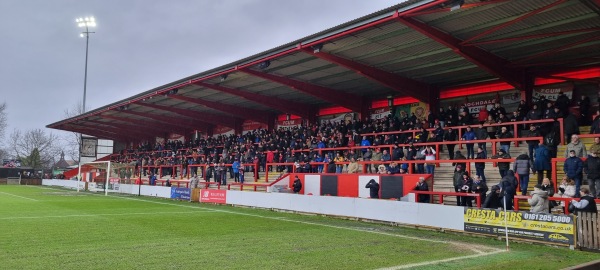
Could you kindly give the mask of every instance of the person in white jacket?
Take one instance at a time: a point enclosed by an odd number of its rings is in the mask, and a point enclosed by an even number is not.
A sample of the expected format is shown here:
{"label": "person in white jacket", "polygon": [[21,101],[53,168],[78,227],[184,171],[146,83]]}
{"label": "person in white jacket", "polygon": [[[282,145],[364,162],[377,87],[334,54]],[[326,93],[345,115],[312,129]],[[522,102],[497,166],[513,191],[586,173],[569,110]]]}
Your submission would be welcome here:
{"label": "person in white jacket", "polygon": [[541,189],[543,188],[539,184],[534,187],[534,191],[530,192],[532,197],[528,200],[529,205],[531,206],[531,210],[529,211],[536,213],[548,213],[549,211],[548,196],[548,192]]}
{"label": "person in white jacket", "polygon": [[[435,161],[436,159],[436,151],[431,146],[427,146],[426,148],[421,151],[421,154],[426,157],[425,158],[426,161]],[[426,173],[429,174],[434,174],[435,164],[436,163],[431,163],[427,162],[426,165]]]}
{"label": "person in white jacket", "polygon": [[[558,193],[555,194],[555,197],[568,198],[573,198],[575,195],[575,183],[573,179],[569,179],[565,176],[561,182],[558,189]],[[562,203],[561,201],[561,206],[564,207],[566,206],[564,200]]]}

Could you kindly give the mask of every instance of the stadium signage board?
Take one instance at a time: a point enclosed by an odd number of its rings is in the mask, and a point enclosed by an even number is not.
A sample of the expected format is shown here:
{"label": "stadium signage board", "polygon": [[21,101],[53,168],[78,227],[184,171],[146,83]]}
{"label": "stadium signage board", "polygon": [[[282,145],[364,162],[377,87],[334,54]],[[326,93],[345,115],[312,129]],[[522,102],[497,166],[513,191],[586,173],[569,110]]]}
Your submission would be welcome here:
{"label": "stadium signage board", "polygon": [[[545,213],[519,212],[511,211],[507,211],[506,216],[508,232],[509,237],[554,244],[571,245],[575,245],[575,229],[574,216],[570,215],[560,215]],[[504,236],[506,231],[505,226],[505,212],[501,210],[468,208],[464,209],[464,231],[469,232],[498,236]]]}
{"label": "stadium signage board", "polygon": [[190,190],[189,188],[171,187],[171,198],[174,199],[186,200],[190,200]]}
{"label": "stadium signage board", "polygon": [[217,190],[201,189],[200,192],[200,202],[211,203],[226,204],[226,200],[227,190]]}

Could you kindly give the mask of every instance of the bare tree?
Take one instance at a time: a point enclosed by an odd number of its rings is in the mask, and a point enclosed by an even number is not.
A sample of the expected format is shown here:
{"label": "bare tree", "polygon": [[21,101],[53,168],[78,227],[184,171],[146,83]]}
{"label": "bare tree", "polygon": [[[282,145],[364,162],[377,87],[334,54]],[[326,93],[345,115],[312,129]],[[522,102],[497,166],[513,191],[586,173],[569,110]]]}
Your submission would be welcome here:
{"label": "bare tree", "polygon": [[9,141],[9,151],[16,157],[25,158],[23,157],[28,157],[33,153],[35,148],[39,153],[41,166],[45,168],[49,168],[55,163],[55,158],[59,156],[61,151],[60,147],[58,147],[59,141],[59,137],[51,133],[47,133],[41,129],[35,129],[24,132],[15,129],[10,136]]}
{"label": "bare tree", "polygon": [[6,103],[2,103],[1,105],[0,103],[0,142],[4,138],[5,130],[7,126],[7,120]]}
{"label": "bare tree", "polygon": [[[79,148],[81,144],[81,134],[76,132],[69,132],[71,133],[63,137],[64,145],[63,143],[65,155],[72,160],[79,160]],[[78,103],[69,109],[65,109],[64,114],[65,118],[69,118],[77,116],[83,113],[82,103],[78,101]]]}

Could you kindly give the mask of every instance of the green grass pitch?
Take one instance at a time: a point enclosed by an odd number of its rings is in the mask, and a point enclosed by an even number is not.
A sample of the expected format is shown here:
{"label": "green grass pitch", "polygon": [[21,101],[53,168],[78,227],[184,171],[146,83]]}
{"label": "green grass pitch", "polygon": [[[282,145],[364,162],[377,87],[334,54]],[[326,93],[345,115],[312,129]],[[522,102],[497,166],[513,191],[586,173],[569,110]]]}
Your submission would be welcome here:
{"label": "green grass pitch", "polygon": [[246,208],[203,204],[133,196],[112,196],[37,186],[0,186],[0,269],[407,269],[557,269],[598,259],[598,254],[530,244],[511,243],[511,251],[505,253],[504,242],[492,239],[475,237],[317,216],[293,214]]}

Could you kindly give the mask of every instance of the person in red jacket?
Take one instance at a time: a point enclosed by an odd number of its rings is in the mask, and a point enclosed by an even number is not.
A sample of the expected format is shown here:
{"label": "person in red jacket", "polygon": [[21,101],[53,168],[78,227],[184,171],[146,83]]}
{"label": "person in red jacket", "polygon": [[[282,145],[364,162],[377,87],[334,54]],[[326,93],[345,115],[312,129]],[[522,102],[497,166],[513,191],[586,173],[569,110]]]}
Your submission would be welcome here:
{"label": "person in red jacket", "polygon": [[[269,163],[273,163],[274,159],[274,152],[270,150],[268,150],[266,156],[266,162]],[[269,167],[264,170],[267,170],[272,171],[271,167]]]}
{"label": "person in red jacket", "polygon": [[487,120],[489,113],[486,106],[484,106],[481,110],[478,115],[478,120],[480,124],[482,124]]}

